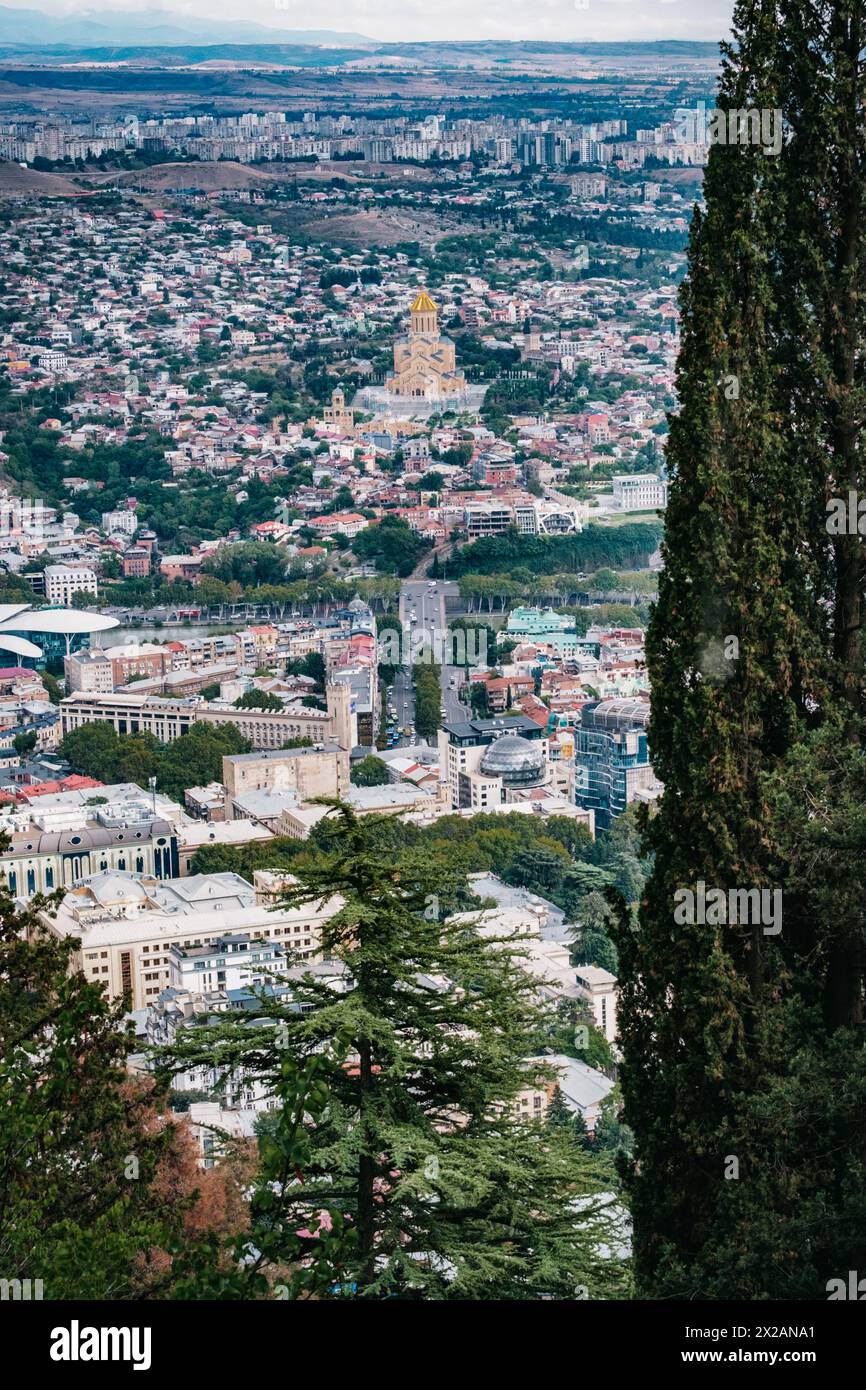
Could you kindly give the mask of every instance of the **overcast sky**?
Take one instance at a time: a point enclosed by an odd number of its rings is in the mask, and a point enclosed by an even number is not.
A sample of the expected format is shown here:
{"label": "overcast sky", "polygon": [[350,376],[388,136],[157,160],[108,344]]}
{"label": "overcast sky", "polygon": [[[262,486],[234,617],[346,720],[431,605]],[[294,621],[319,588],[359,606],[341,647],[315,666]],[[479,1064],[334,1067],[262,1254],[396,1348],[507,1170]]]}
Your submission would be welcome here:
{"label": "overcast sky", "polygon": [[[148,5],[145,0],[100,0],[86,5],[79,0],[29,0],[34,8],[81,16],[95,11],[154,10],[200,18],[240,19],[285,29],[329,29],[358,32],[379,40],[476,39],[614,40],[647,40],[669,38],[718,40],[728,29],[733,0],[317,0],[312,5],[309,0],[169,0],[163,5]],[[13,7],[28,8],[28,0],[11,0]]]}

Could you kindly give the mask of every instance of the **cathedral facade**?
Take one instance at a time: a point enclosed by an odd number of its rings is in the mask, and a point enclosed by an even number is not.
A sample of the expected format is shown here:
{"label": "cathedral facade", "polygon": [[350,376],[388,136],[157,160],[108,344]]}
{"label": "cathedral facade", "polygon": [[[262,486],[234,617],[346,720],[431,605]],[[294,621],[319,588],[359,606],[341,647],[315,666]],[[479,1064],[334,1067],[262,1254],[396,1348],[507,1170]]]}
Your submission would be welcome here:
{"label": "cathedral facade", "polygon": [[409,331],[394,342],[394,371],[386,380],[386,389],[391,397],[425,401],[446,401],[464,396],[467,386],[463,373],[457,370],[454,340],[439,331],[437,306],[426,291],[422,289],[411,306]]}

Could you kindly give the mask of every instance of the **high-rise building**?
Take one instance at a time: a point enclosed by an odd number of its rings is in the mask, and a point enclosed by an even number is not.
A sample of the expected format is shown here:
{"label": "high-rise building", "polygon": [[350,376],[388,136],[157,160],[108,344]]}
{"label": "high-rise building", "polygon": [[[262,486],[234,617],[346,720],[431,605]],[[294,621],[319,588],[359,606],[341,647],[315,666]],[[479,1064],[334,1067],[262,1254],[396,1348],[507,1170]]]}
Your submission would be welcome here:
{"label": "high-rise building", "polygon": [[615,818],[623,813],[630,802],[637,799],[652,799],[662,790],[650,762],[646,729],[649,713],[649,700],[620,698],[590,703],[583,707],[580,727],[576,730],[574,754],[576,799],[578,806],[594,810],[597,828],[607,829]]}

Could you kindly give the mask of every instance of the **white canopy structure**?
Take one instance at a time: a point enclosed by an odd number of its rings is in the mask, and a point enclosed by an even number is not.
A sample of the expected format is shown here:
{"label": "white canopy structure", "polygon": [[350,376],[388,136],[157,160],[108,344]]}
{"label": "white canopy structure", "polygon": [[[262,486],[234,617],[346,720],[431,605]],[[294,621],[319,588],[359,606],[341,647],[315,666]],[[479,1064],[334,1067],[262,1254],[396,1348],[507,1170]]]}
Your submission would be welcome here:
{"label": "white canopy structure", "polygon": [[37,658],[43,654],[41,648],[19,635],[24,632],[31,634],[58,634],[64,636],[68,655],[72,638],[76,635],[106,631],[119,626],[119,620],[103,614],[71,608],[59,607],[36,609],[26,603],[0,604],[0,650],[5,650],[19,656]]}
{"label": "white canopy structure", "polygon": [[41,649],[23,638],[10,634],[0,634],[0,649],[21,657],[36,658],[42,655]]}

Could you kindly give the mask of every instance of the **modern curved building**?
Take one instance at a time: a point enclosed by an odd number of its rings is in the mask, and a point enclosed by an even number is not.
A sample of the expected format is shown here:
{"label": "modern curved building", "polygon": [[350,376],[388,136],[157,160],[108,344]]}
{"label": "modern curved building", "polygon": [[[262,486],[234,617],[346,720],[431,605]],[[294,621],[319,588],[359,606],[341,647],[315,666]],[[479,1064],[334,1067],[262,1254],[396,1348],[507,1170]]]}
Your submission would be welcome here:
{"label": "modern curved building", "polygon": [[90,645],[90,639],[94,633],[110,630],[119,626],[119,620],[100,613],[65,607],[34,608],[26,603],[0,604],[0,649],[14,653],[24,665],[44,666],[54,662],[62,662],[63,657]]}

